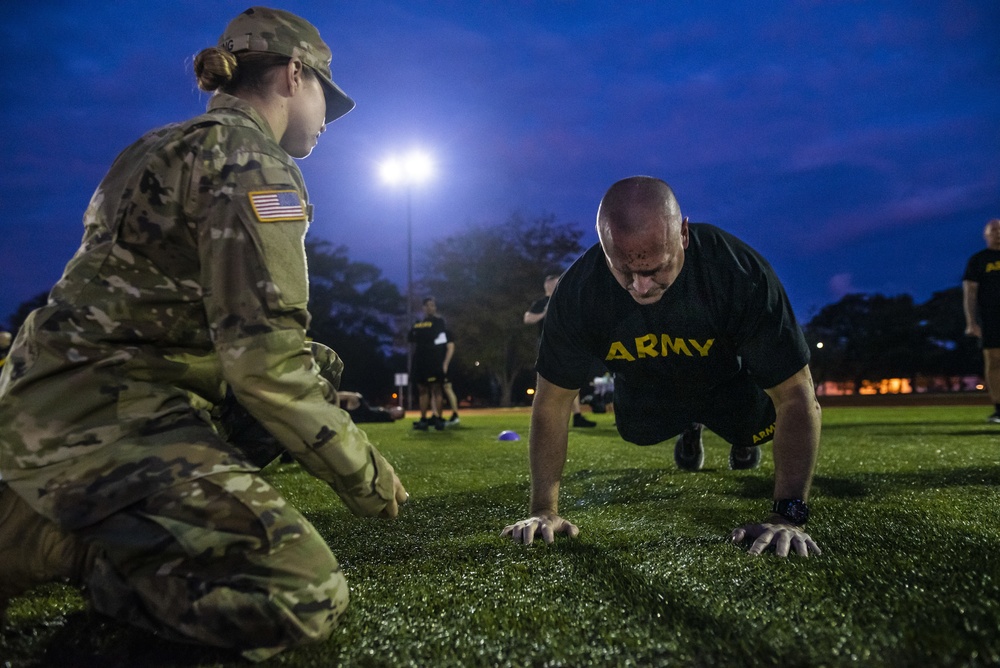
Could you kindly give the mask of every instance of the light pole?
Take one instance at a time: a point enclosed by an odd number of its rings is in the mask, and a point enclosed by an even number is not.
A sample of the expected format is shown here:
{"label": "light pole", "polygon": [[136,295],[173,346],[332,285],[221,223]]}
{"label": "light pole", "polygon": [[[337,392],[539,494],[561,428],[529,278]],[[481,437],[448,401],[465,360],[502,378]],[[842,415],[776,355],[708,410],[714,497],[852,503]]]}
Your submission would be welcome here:
{"label": "light pole", "polygon": [[[413,325],[413,268],[412,245],[412,188],[428,179],[432,174],[433,166],[430,158],[425,153],[415,150],[403,156],[394,156],[387,159],[382,163],[380,171],[383,180],[390,185],[401,185],[405,187],[406,203],[407,249],[407,329]],[[411,374],[413,351],[412,346],[407,344],[407,375]],[[407,384],[407,409],[412,410],[412,378]]]}

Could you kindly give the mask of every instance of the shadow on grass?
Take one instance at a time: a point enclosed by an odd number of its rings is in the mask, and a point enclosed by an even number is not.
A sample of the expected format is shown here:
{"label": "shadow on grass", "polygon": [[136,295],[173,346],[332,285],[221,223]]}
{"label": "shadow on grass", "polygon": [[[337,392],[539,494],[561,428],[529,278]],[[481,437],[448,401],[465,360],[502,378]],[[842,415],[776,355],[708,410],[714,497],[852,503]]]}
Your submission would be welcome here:
{"label": "shadow on grass", "polygon": [[[717,652],[726,656],[752,656],[759,665],[779,665],[781,657],[767,636],[759,632],[750,621],[706,603],[684,583],[674,581],[669,577],[651,577],[638,569],[630,556],[636,552],[649,553],[656,547],[649,545],[644,549],[636,545],[622,553],[603,546],[581,542],[567,542],[560,546],[561,553],[574,559],[588,575],[587,586],[599,592],[610,608],[622,610],[622,617],[614,620],[613,625],[620,627],[644,627],[642,635],[662,639],[644,658],[646,662],[656,659],[671,659],[703,665],[724,665],[728,659],[720,657],[717,662],[713,657]],[[591,633],[591,638],[581,638],[596,646],[602,629],[598,626]],[[663,639],[687,639],[687,646],[664,644]],[[719,541],[706,541],[702,543],[715,544]],[[657,545],[663,551],[665,545]]]}
{"label": "shadow on grass", "polygon": [[627,468],[623,469],[599,470],[585,469],[574,472],[563,478],[563,485],[581,484],[583,489],[572,503],[574,507],[583,507],[641,502],[669,501],[680,497],[680,491],[663,478],[676,471],[662,468],[653,469]]}
{"label": "shadow on grass", "polygon": [[[833,649],[871,650],[870,665],[962,665],[970,647],[996,632],[996,610],[976,600],[998,600],[997,582],[983,581],[984,555],[997,554],[997,542],[950,526],[930,533],[921,515],[893,513],[890,524],[867,522],[864,503],[840,522],[850,524],[855,533],[839,535],[828,555],[806,561],[755,559],[721,549],[731,512],[697,503],[703,492],[681,492],[670,479],[673,469],[580,470],[567,477],[578,495],[620,517],[619,505],[652,503],[648,523],[639,534],[627,527],[535,549],[516,545],[498,536],[501,526],[524,517],[527,484],[511,483],[415,498],[396,522],[353,518],[342,509],[303,509],[334,549],[353,582],[369,590],[355,601],[350,633],[379,636],[388,649],[378,663],[349,646],[341,656],[350,665],[393,665],[394,657],[417,657],[416,665],[432,665],[446,637],[413,639],[403,623],[382,628],[379,604],[397,595],[421,612],[443,615],[453,638],[464,635],[468,622],[456,600],[466,593],[512,597],[496,607],[476,639],[505,648],[512,665],[617,665],[628,655],[639,665],[853,665],[848,654],[834,661]],[[13,666],[96,667],[246,665],[229,652],[173,644],[109,620],[80,613],[53,615],[6,629],[0,648]],[[1000,484],[1000,465],[996,467],[816,478],[823,495],[846,497],[914,487]],[[566,606],[566,627],[552,631],[554,646],[544,646],[536,656],[510,644],[511,635],[536,633],[539,618],[532,616],[534,588],[523,605],[515,598],[528,584],[550,595],[571,590],[557,604]],[[658,518],[665,507],[698,519],[711,509],[709,524],[724,526],[717,536],[671,534]],[[744,496],[770,498],[771,476],[735,475],[725,478],[726,490],[738,485]],[[322,665],[289,655],[287,665]],[[490,665],[498,656],[479,654],[477,665]],[[877,543],[880,557],[871,560],[871,547]],[[614,488],[606,498],[599,489],[607,484]]]}
{"label": "shadow on grass", "polygon": [[[340,544],[351,547],[342,557],[355,563],[368,561],[404,563],[425,556],[437,545],[452,549],[458,542],[482,535],[483,527],[493,527],[498,534],[503,527],[526,517],[527,484],[507,483],[481,489],[414,498],[395,522],[353,518],[340,508],[305,511],[306,515],[331,541],[338,558],[342,558]],[[691,504],[704,492],[686,485],[673,468],[579,469],[563,479],[563,505],[566,516],[570,518],[575,513],[609,511],[625,506],[642,506],[657,514],[656,507],[687,515],[693,520],[726,527],[733,517],[725,504]],[[861,472],[845,476],[815,476],[812,498],[861,499],[936,488],[1000,488],[1000,467],[1000,466],[926,469],[912,472]],[[772,475],[748,475],[744,472],[736,472],[719,479],[716,495],[754,502],[771,499],[774,485]],[[387,532],[395,535],[388,545],[372,539]]]}
{"label": "shadow on grass", "polygon": [[176,667],[183,668],[211,665],[248,665],[236,652],[171,642],[144,631],[91,612],[74,612],[57,618],[7,625],[0,637],[0,649],[9,666],[31,667],[88,668],[159,668]]}
{"label": "shadow on grass", "polygon": [[[817,475],[813,480],[812,497],[823,496],[843,498],[858,498],[878,494],[888,494],[905,491],[938,488],[980,486],[993,488],[1000,487],[1000,465],[986,467],[974,467],[927,469],[914,472],[861,472],[842,477]],[[728,479],[736,488],[732,495],[742,499],[770,499],[773,492],[773,478],[769,476],[734,475]],[[643,493],[618,501],[630,502],[648,499],[652,497]],[[619,487],[627,490],[631,481],[627,475],[617,478]],[[679,497],[675,490],[672,494],[657,494],[654,499],[670,499]],[[634,486],[645,477],[640,474],[631,480]],[[666,470],[657,470],[658,475],[663,475]]]}
{"label": "shadow on grass", "polygon": [[[443,559],[452,564],[463,563],[482,564],[497,559],[497,546],[511,544],[509,539],[499,537],[503,527],[528,517],[526,485],[510,483],[488,487],[478,491],[449,493],[411,500],[400,517],[393,521],[353,518],[339,509],[320,509],[304,513],[328,541],[345,571],[379,565],[401,567],[407,572],[423,569],[429,560]],[[717,537],[695,537],[690,540],[707,544],[723,543],[729,531],[739,520],[725,504],[701,504],[702,492],[686,490],[662,479],[667,470],[616,469],[607,471],[578,471],[566,479],[576,486],[564,499],[564,516],[573,521],[575,515],[604,517],[609,513],[620,513],[625,506],[635,507],[613,532],[622,540],[627,535],[630,542],[644,540],[639,534],[661,536],[671,521],[688,521],[719,528]],[[755,498],[770,499],[771,482],[763,481]],[[644,526],[638,533],[625,524],[640,521]],[[483,543],[484,533],[497,538]],[[665,515],[671,515],[670,522],[662,522]],[[469,560],[462,557],[471,550]]]}
{"label": "shadow on grass", "polygon": [[[406,593],[457,630],[469,624],[455,604],[463,594],[481,594],[493,600],[511,596],[510,602],[493,609],[486,645],[501,637],[535,637],[539,618],[550,620],[550,606],[565,606],[565,626],[546,626],[545,648],[535,655],[508,645],[509,665],[621,665],[624,655],[638,665],[857,665],[856,655],[865,656],[869,665],[968,665],[969,651],[995,633],[998,585],[985,574],[1000,541],[952,526],[928,527],[923,512],[895,513],[885,522],[871,522],[864,504],[837,520],[850,529],[830,536],[830,553],[815,559],[750,558],[737,550],[722,549],[729,527],[728,510],[709,513],[692,498],[674,509],[709,526],[720,525],[719,537],[673,533],[654,506],[639,531],[633,531],[633,518],[623,517],[611,532],[584,532],[578,540],[558,539],[554,545],[525,547],[483,533],[483,528],[522,518],[502,515],[523,504],[524,485],[498,485],[473,494],[445,494],[427,498],[413,507],[414,523],[398,522],[382,534],[349,539],[334,552],[358,566],[350,576],[361,582],[390,574],[414,578],[433,593]],[[606,478],[637,492],[617,495],[608,505],[649,501],[642,485],[659,481],[662,471],[615,469],[578,472],[572,477],[579,483]],[[876,475],[872,485],[907,487],[939,478],[938,471],[924,474]],[[770,492],[769,479],[734,477],[746,489]],[[968,484],[978,470],[967,468],[948,477],[948,484]],[[385,582],[370,585],[367,597],[376,601],[392,590]],[[446,573],[456,574],[453,593],[443,596],[437,588]],[[418,658],[431,663],[436,641],[421,642]],[[370,629],[378,629],[378,607],[364,612]],[[542,610],[537,618],[533,603],[520,603],[526,590]],[[997,467],[980,484],[991,485],[1000,477]],[[390,653],[396,644],[391,637],[383,640]],[[826,477],[819,482],[834,486],[840,480]],[[332,543],[343,543],[339,527]],[[872,560],[872,546],[877,546],[879,558]]]}
{"label": "shadow on grass", "polygon": [[[902,426],[919,427],[970,426],[970,420],[924,421],[910,420],[900,419],[899,421],[891,422],[860,421],[858,422],[824,422],[822,427],[824,431],[829,430],[833,431],[855,429],[881,428],[883,427],[896,429]],[[993,432],[1000,434],[1000,429]]]}
{"label": "shadow on grass", "polygon": [[936,488],[980,486],[994,488],[1000,486],[1000,465],[989,467],[944,468],[914,472],[903,472],[857,473],[848,478],[817,476],[814,480],[813,488],[815,497],[819,493],[825,496],[845,498],[863,497],[875,494],[886,494],[906,491]]}
{"label": "shadow on grass", "polygon": [[978,436],[991,437],[1000,441],[1000,429],[994,428],[985,428],[980,429],[960,431],[944,432],[944,434],[951,436]]}

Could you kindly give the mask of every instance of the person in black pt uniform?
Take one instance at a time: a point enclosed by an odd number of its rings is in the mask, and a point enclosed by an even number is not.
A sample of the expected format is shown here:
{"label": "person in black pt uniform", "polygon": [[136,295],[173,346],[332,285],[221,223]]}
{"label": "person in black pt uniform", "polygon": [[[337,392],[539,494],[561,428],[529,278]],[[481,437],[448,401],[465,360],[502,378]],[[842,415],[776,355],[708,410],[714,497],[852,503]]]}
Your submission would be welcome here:
{"label": "person in black pt uniform", "polygon": [[412,425],[418,430],[427,430],[430,425],[439,430],[444,430],[445,422],[442,417],[442,407],[443,385],[446,379],[446,370],[455,346],[447,346],[449,339],[444,319],[437,315],[436,304],[433,297],[428,297],[423,300],[424,318],[413,325],[409,333],[409,342],[414,345],[413,368],[411,372],[418,387],[421,418]]}
{"label": "person in black pt uniform", "polygon": [[530,426],[531,517],[504,528],[503,535],[527,544],[538,536],[551,543],[556,532],[576,537],[579,528],[558,515],[558,489],[567,454],[568,414],[578,388],[585,382],[593,357],[600,359],[615,376],[614,400],[618,430],[624,439],[643,446],[658,443],[683,433],[674,456],[680,466],[697,470],[703,461],[700,425],[704,424],[732,445],[731,463],[736,469],[758,461],[760,444],[773,440],[775,479],[772,513],[763,521],[739,526],[729,535],[734,542],[753,541],[749,553],[759,554],[772,545],[780,557],[792,550],[803,557],[821,550],[802,528],[808,516],[807,500],[818,451],[821,415],[808,366],[809,351],[785,292],[767,261],[739,239],[709,224],[691,224],[683,217],[671,187],[652,177],[633,177],[614,184],[603,198],[596,218],[600,243],[589,249],[564,275],[550,300],[537,363],[538,379]]}
{"label": "person in black pt uniform", "polygon": [[[549,300],[560,278],[560,274],[552,273],[546,276],[543,284],[544,296],[535,301],[524,314],[523,321],[526,325],[536,324],[540,337],[542,332],[546,313]],[[574,400],[572,414],[572,426],[579,428],[589,428],[596,427],[596,422],[589,420],[582,415],[581,403],[578,395]]]}
{"label": "person in black pt uniform", "polygon": [[443,365],[443,373],[444,375],[442,385],[443,396],[442,401],[442,412],[446,401],[452,412],[451,417],[445,422],[446,426],[457,426],[460,422],[460,418],[458,412],[458,400],[453,388],[453,385],[448,375],[449,371],[450,363],[454,358],[455,347],[455,338],[453,334],[450,330],[445,330],[447,341],[446,346],[445,361]]}
{"label": "person in black pt uniform", "polygon": [[966,334],[980,338],[984,357],[984,374],[995,409],[986,421],[1000,424],[1000,219],[992,219],[985,225],[984,234],[987,248],[976,253],[969,259],[963,278],[964,309],[966,320]]}

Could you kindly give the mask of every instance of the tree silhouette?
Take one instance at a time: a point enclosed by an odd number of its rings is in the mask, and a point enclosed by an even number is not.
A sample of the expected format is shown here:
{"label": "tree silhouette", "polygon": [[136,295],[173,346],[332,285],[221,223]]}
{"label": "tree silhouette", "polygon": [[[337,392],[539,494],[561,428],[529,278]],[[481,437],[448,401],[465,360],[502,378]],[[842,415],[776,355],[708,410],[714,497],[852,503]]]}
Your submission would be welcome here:
{"label": "tree silhouette", "polygon": [[983,362],[978,340],[965,334],[965,318],[963,308],[963,298],[961,285],[935,292],[929,300],[918,307],[919,324],[927,341],[928,351],[920,369],[927,374],[950,376],[963,376],[981,373]]}
{"label": "tree silhouette", "polygon": [[553,216],[543,216],[529,220],[515,213],[502,224],[473,226],[463,232],[440,240],[432,244],[422,265],[425,269],[421,278],[421,289],[435,297],[438,307],[456,338],[456,364],[467,375],[485,374],[490,384],[496,388],[500,405],[512,405],[512,389],[518,376],[534,364],[537,344],[537,329],[523,325],[523,314],[534,300],[541,296],[544,275],[551,268],[565,266],[583,250],[579,241],[582,233],[571,224],[557,222]]}
{"label": "tree silhouette", "polygon": [[30,313],[37,308],[46,305],[48,298],[48,292],[42,292],[27,300],[21,303],[15,311],[7,318],[10,325],[10,333],[15,334],[19,330]]}
{"label": "tree silhouette", "polygon": [[910,378],[912,387],[918,387],[918,376],[956,377],[980,373],[982,363],[976,340],[965,336],[961,286],[935,292],[927,302],[917,305],[909,294],[887,297],[882,295],[850,294],[820,310],[803,328],[813,350],[811,367],[818,384],[827,381],[852,381],[856,393],[864,380],[898,377]]}
{"label": "tree silhouette", "polygon": [[310,281],[309,309],[312,317],[308,333],[313,339],[334,349],[345,362],[341,386],[345,390],[358,391],[374,399],[383,399],[392,388],[394,371],[406,365],[400,361],[394,363],[393,357],[404,301],[397,287],[381,275],[381,270],[373,265],[349,260],[346,247],[320,240],[306,242]]}

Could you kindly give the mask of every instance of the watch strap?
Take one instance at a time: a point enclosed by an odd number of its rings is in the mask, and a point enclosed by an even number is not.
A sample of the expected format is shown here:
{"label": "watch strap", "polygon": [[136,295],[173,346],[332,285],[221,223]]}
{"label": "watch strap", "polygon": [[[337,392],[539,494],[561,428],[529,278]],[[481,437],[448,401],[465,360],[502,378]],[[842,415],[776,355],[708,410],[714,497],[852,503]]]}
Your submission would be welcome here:
{"label": "watch strap", "polygon": [[787,520],[792,524],[798,526],[804,525],[809,519],[809,505],[801,499],[779,499],[774,501],[772,508],[772,512],[781,516]]}

